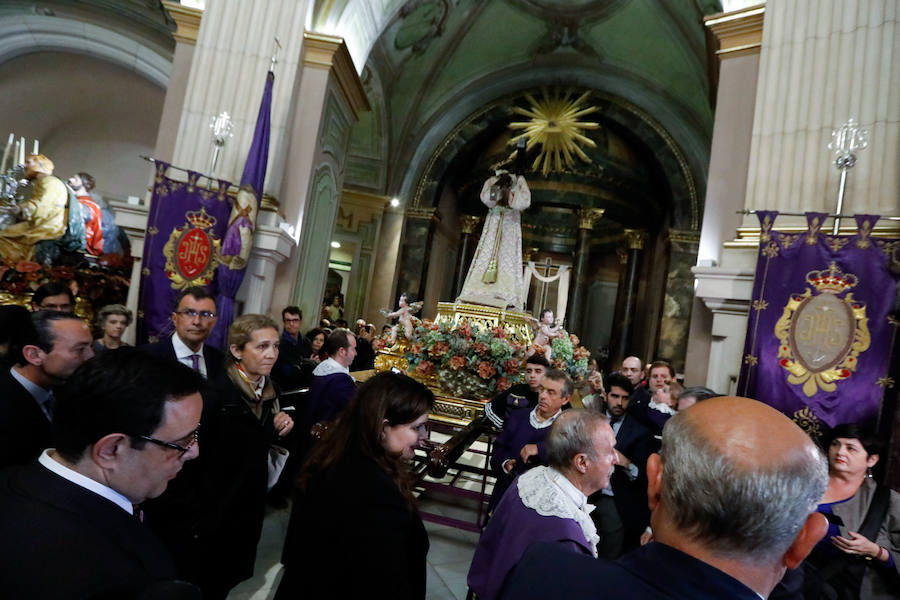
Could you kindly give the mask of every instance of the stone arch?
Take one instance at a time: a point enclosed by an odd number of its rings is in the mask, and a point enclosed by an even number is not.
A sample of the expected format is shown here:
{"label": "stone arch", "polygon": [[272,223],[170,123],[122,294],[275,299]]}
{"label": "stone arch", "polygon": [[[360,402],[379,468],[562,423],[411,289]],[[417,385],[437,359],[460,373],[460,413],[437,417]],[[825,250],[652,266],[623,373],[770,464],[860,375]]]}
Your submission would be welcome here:
{"label": "stone arch", "polygon": [[132,71],[162,88],[167,88],[172,64],[172,59],[139,42],[113,30],[91,23],[63,18],[34,15],[20,15],[0,20],[0,64],[19,56],[33,52],[54,51],[82,54],[108,62]]}

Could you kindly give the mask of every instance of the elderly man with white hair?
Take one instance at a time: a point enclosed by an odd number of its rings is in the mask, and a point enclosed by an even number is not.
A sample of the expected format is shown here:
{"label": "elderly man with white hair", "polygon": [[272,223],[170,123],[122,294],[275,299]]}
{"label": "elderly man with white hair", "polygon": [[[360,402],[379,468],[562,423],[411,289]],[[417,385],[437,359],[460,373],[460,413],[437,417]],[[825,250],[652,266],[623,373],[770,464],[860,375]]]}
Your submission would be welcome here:
{"label": "elderly man with white hair", "polygon": [[536,541],[561,542],[570,552],[596,557],[597,533],[589,514],[593,507],[586,502],[589,495],[606,486],[617,459],[614,434],[605,416],[597,411],[574,409],[562,413],[553,425],[546,441],[548,466],[535,467],[518,477],[499,503],[479,542],[468,576],[468,584],[480,600],[492,600],[498,597],[509,573],[530,544]]}

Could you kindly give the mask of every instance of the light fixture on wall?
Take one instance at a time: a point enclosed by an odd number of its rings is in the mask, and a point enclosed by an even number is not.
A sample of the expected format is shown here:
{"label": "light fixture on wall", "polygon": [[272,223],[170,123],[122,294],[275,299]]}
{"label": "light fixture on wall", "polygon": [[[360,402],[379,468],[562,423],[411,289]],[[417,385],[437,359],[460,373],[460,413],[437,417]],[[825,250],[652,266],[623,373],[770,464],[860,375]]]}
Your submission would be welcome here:
{"label": "light fixture on wall", "polygon": [[331,247],[335,249],[337,249],[341,247],[341,245],[340,243],[336,241],[332,241],[331,243]]}
{"label": "light fixture on wall", "polygon": [[399,198],[395,197],[390,200],[390,206],[395,208],[399,206],[400,202]]}

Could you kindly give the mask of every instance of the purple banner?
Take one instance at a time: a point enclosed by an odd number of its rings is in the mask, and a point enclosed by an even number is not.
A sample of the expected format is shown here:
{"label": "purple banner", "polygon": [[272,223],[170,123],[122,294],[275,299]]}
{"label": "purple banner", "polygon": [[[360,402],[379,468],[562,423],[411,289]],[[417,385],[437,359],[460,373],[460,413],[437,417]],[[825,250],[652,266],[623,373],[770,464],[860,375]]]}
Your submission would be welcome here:
{"label": "purple banner", "polygon": [[270,70],[267,75],[253,139],[247,157],[239,191],[228,220],[228,224],[221,248],[221,259],[217,268],[217,282],[218,286],[217,309],[220,316],[210,336],[211,345],[222,348],[226,347],[228,330],[235,316],[234,299],[243,280],[249,259],[258,211],[266,174],[270,131],[270,116],[274,75]]}
{"label": "purple banner", "polygon": [[897,261],[898,240],[871,237],[877,215],[856,215],[857,234],[835,237],[821,231],[827,215],[823,213],[807,213],[807,231],[793,234],[772,231],[778,212],[760,210],[761,243],[737,394],[761,400],[788,415],[814,437],[837,424],[855,422],[873,425],[878,416],[886,386],[890,385],[888,374],[897,320],[891,312],[900,279]]}
{"label": "purple banner", "polygon": [[190,286],[204,286],[216,293],[214,275],[221,256],[221,239],[225,234],[232,205],[227,194],[231,183],[219,179],[213,190],[196,185],[202,176],[199,172],[188,171],[187,181],[178,181],[167,177],[168,163],[156,161],[154,183],[143,254],[137,325],[137,343],[152,342],[171,333],[174,328],[171,321],[174,299],[183,288]]}

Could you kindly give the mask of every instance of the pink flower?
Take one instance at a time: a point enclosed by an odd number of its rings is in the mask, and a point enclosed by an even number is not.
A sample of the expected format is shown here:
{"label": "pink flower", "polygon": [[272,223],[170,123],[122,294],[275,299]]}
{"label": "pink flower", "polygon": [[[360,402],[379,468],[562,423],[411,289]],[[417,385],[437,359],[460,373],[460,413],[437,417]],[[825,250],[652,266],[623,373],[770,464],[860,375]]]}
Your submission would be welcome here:
{"label": "pink flower", "polygon": [[430,350],[430,355],[435,356],[443,356],[448,352],[450,348],[448,342],[438,341],[440,342],[435,342]]}
{"label": "pink flower", "polygon": [[506,390],[511,387],[510,381],[505,377],[500,377],[497,382],[497,391],[502,392]]}
{"label": "pink flower", "polygon": [[417,366],[415,370],[419,373],[423,375],[429,376],[434,373],[434,364],[429,361],[421,361]]}
{"label": "pink flower", "polygon": [[467,362],[464,356],[455,355],[450,358],[448,362],[449,367],[453,369],[458,371],[463,369],[466,365]]}

